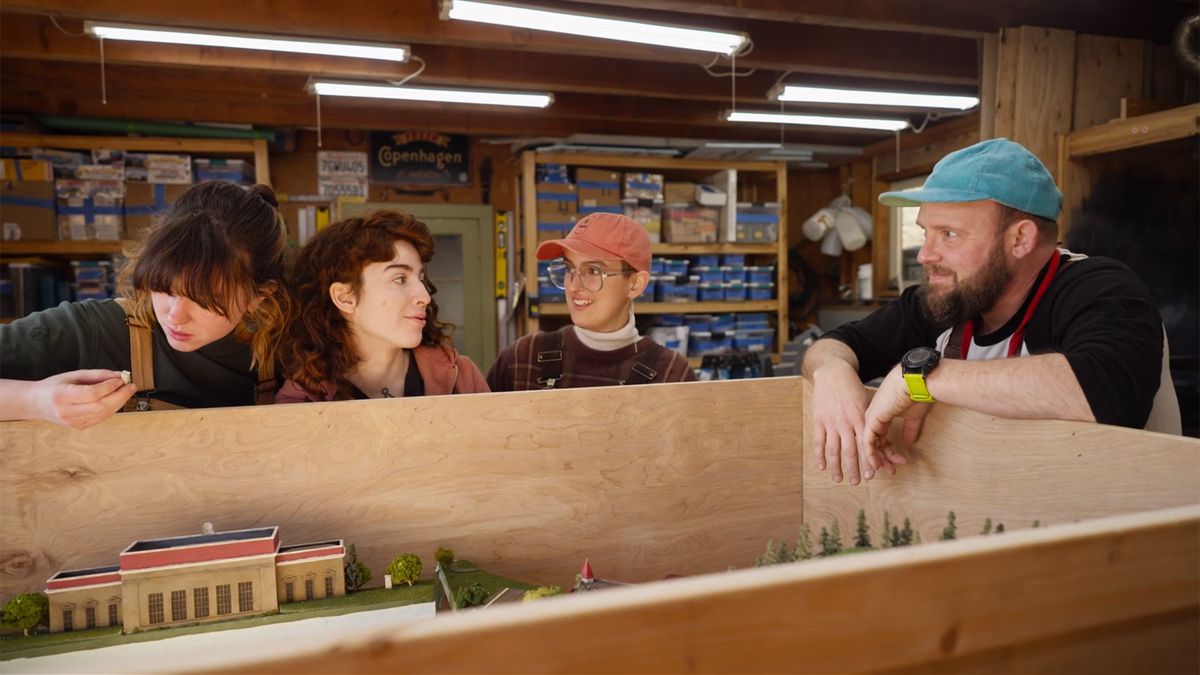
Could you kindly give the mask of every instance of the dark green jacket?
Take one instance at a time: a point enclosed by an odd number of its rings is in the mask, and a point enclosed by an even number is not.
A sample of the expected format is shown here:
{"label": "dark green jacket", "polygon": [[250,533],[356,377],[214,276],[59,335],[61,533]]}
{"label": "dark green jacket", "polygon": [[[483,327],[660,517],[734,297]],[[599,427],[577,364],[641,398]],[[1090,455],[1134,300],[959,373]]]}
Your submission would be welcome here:
{"label": "dark green jacket", "polygon": [[[0,325],[0,379],[39,380],[58,373],[82,369],[131,370],[130,342],[123,309],[113,300],[87,300],[79,303],[65,302],[56,307],[30,315],[7,325]],[[251,354],[249,345],[240,342],[231,334],[194,352],[179,352],[170,347],[161,328],[156,324],[153,329],[153,354],[156,391],[151,397],[177,406],[197,408],[253,404],[256,373],[250,369]]]}

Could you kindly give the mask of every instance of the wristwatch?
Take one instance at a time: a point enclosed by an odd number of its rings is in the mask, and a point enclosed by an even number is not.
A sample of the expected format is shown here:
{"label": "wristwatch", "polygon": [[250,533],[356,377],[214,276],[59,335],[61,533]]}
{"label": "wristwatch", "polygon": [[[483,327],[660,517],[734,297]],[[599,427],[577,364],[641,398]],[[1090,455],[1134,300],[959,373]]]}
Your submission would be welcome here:
{"label": "wristwatch", "polygon": [[927,347],[917,347],[908,351],[901,360],[902,373],[908,387],[911,400],[919,402],[935,402],[929,391],[925,379],[938,363],[941,355],[934,349]]}

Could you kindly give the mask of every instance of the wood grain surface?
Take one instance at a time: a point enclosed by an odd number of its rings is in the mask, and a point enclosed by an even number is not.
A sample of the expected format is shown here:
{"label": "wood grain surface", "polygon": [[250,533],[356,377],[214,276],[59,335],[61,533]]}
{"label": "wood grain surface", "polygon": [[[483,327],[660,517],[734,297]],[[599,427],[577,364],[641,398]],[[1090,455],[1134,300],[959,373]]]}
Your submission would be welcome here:
{"label": "wood grain surface", "polygon": [[752,564],[768,538],[793,537],[801,517],[800,378],[345,402],[126,414],[81,432],[39,422],[0,423],[0,595],[38,591],[56,570],[116,564],[118,553],[135,539],[197,533],[207,520],[220,531],[279,524],[285,545],[344,537],[380,579],[387,562],[400,553],[417,553],[431,570],[433,550],[442,545],[494,572],[533,582],[570,584],[586,556],[601,576],[634,582]]}

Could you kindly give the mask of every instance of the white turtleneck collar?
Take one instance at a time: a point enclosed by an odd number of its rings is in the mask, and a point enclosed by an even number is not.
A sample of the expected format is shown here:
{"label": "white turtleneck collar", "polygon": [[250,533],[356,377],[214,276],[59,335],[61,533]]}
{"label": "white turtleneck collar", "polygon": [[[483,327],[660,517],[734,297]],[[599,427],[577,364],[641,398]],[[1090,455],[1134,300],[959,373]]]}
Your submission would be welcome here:
{"label": "white turtleneck collar", "polygon": [[635,316],[631,309],[627,324],[622,328],[612,332],[598,332],[585,329],[578,326],[573,327],[576,335],[585,346],[598,351],[614,351],[636,343],[641,339],[635,323]]}

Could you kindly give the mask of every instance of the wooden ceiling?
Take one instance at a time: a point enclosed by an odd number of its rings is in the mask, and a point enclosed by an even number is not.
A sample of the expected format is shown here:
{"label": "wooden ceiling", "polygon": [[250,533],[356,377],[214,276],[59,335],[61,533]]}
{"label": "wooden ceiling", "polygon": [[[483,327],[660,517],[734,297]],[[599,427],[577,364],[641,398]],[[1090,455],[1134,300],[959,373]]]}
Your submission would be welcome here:
{"label": "wooden ceiling", "polygon": [[[101,100],[100,43],[81,34],[84,19],[406,44],[427,64],[414,84],[552,91],[556,98],[550,109],[531,111],[324,98],[321,105],[322,125],[327,128],[426,129],[494,136],[565,136],[575,133],[778,141],[780,128],[725,123],[718,116],[731,105],[731,78],[710,76],[702,66],[712,58],[698,53],[440,19],[436,0],[361,0],[345,5],[327,0],[189,0],[6,0],[0,10],[0,109],[7,117],[17,113],[152,120],[241,123],[288,128],[317,126],[317,108],[304,86],[312,74],[367,80],[396,80],[415,70],[416,64],[389,64],[349,58],[291,56],[232,50],[109,42],[104,47],[107,104]],[[1177,21],[1194,9],[1194,2],[1170,0],[990,0],[590,0],[586,2],[526,1],[522,4],[748,33],[754,50],[737,61],[737,69],[755,69],[736,81],[737,108],[779,110],[765,94],[778,81],[974,94],[978,89],[981,37],[1006,26],[1035,25],[1166,43]],[[889,134],[788,127],[785,138],[790,143],[865,146]],[[789,104],[788,111],[851,112],[837,107]],[[912,110],[882,110],[875,114],[908,115],[917,122],[924,116]],[[728,71],[728,60],[713,69]]]}

